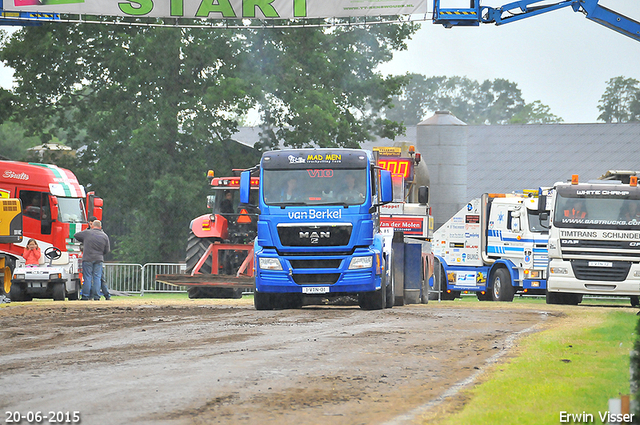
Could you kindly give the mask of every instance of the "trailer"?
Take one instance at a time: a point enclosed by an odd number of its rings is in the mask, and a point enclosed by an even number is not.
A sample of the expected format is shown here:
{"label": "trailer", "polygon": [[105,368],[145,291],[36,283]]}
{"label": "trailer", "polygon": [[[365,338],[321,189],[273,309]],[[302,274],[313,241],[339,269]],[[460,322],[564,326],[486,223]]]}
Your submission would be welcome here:
{"label": "trailer", "polygon": [[392,229],[394,233],[392,244],[393,265],[392,280],[395,305],[422,303],[429,303],[429,280],[433,273],[434,258],[431,243],[433,235],[434,222],[429,204],[429,173],[420,153],[416,151],[414,146],[400,142],[391,147],[374,147],[373,150],[377,157],[377,166],[392,173],[393,201],[380,207],[380,225],[382,229]]}
{"label": "trailer", "polygon": [[[549,219],[545,196],[535,196],[534,190],[524,194],[484,194],[479,198],[473,199],[434,233],[434,249],[437,261],[433,286],[443,300],[452,300],[460,296],[462,292],[473,292],[480,301],[512,301],[515,293],[545,294],[548,262],[548,238]],[[544,194],[544,189],[539,189],[538,194]]]}

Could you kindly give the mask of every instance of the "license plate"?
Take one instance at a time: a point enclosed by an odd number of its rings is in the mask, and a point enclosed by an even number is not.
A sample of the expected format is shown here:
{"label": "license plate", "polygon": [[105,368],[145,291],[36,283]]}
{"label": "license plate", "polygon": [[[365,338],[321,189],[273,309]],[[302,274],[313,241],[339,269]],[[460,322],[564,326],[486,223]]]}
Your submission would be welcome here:
{"label": "license plate", "polygon": [[609,267],[609,268],[613,267],[613,263],[611,262],[606,262],[590,261],[588,264],[589,267]]}
{"label": "license plate", "polygon": [[302,293],[307,294],[322,294],[329,293],[329,287],[303,287],[302,289]]}

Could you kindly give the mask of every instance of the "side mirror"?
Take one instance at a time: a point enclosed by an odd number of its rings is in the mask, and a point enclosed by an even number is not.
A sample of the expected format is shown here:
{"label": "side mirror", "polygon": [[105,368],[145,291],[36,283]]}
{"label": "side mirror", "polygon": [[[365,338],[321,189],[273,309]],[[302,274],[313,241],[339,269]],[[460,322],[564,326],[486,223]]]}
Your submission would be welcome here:
{"label": "side mirror", "polygon": [[58,205],[58,201],[56,196],[51,196],[50,199],[50,217],[46,218],[45,218],[43,214],[42,218],[43,220],[47,220],[54,221],[58,220],[59,210]]}
{"label": "side mirror", "polygon": [[243,171],[240,176],[240,198],[239,202],[242,204],[249,204],[250,200],[251,176],[251,171]]}
{"label": "side mirror", "polygon": [[418,189],[418,203],[424,205],[428,204],[429,202],[429,187],[427,186],[420,186]]}
{"label": "side mirror", "polygon": [[380,186],[381,190],[380,203],[385,204],[393,201],[393,184],[392,179],[391,172],[387,170],[380,170]]}
{"label": "side mirror", "polygon": [[546,210],[547,199],[547,195],[540,195],[538,198],[538,211],[541,212]]}

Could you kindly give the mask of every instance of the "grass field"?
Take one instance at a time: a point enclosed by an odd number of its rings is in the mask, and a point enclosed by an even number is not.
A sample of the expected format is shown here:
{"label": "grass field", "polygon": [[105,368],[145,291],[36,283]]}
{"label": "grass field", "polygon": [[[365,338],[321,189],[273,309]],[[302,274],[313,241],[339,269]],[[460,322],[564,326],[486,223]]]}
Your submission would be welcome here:
{"label": "grass field", "polygon": [[[636,337],[635,330],[638,318],[626,299],[604,300],[588,300],[579,307],[563,307],[564,316],[547,329],[521,339],[515,351],[504,361],[492,367],[481,379],[481,383],[459,395],[459,399],[465,400],[463,407],[454,408],[454,413],[427,419],[422,423],[482,425],[487,424],[561,424],[560,412],[574,414],[591,414],[586,423],[602,423],[599,414],[607,411],[609,398],[619,398],[619,394],[629,394],[629,357]],[[526,299],[515,299],[516,304],[544,304],[544,300]]]}

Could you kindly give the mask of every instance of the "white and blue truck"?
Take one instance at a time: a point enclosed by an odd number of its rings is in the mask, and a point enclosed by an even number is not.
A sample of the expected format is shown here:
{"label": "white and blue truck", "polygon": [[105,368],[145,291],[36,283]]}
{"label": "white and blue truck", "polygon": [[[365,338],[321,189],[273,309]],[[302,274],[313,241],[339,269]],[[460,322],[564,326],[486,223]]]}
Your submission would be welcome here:
{"label": "white and blue truck", "polygon": [[373,153],[361,149],[296,149],[271,151],[263,154],[259,167],[242,172],[240,184],[240,201],[248,206],[251,176],[259,175],[259,197],[257,205],[250,205],[259,215],[254,251],[255,282],[254,303],[256,309],[299,308],[307,297],[320,297],[357,296],[359,306],[363,309],[381,309],[393,306],[395,301],[394,286],[391,280],[393,231],[385,231],[380,224],[380,206],[393,201],[392,174],[378,166]]}
{"label": "white and blue truck", "polygon": [[462,292],[474,292],[480,301],[512,301],[515,293],[545,294],[548,262],[549,215],[543,189],[539,198],[532,191],[528,194],[484,194],[479,198],[473,199],[434,233],[433,244],[436,260],[432,296],[436,295],[445,300],[452,300],[460,296]]}

